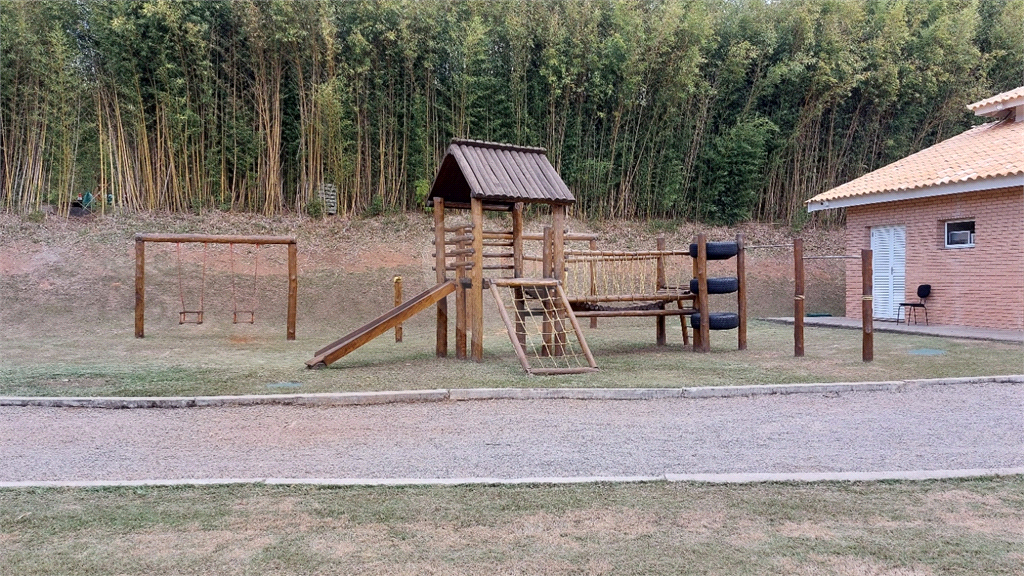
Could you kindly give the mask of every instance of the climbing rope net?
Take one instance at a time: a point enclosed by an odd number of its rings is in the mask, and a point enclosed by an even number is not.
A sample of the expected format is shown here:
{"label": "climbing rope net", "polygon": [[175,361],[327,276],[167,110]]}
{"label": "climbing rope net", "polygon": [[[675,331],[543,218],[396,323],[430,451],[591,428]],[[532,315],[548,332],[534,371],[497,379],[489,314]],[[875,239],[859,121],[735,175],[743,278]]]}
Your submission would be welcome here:
{"label": "climbing rope net", "polygon": [[560,284],[554,279],[494,279],[490,287],[516,353],[524,370],[531,374],[563,374],[589,372],[598,369]]}

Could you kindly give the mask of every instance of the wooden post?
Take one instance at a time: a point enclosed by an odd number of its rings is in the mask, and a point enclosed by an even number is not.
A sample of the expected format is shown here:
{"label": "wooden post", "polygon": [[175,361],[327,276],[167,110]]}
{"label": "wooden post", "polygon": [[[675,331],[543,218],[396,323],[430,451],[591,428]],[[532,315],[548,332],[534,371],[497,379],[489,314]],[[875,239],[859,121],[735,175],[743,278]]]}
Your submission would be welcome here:
{"label": "wooden post", "polygon": [[[433,202],[435,233],[435,258],[436,280],[439,285],[447,280],[446,271],[444,216],[445,207],[443,197],[434,197]],[[437,301],[436,310],[436,339],[435,352],[437,357],[444,357],[448,355],[447,344],[448,312],[447,297]]]}
{"label": "wooden post", "polygon": [[483,362],[483,312],[482,308],[483,274],[483,200],[478,198],[471,198],[471,213],[473,229],[473,263],[471,276],[472,284],[470,291],[469,305],[471,330],[471,359],[477,362]]}
{"label": "wooden post", "polygon": [[[403,302],[402,293],[402,276],[397,276],[393,278],[394,290],[394,304],[397,309]],[[396,343],[401,343],[403,338],[403,328],[401,322],[395,325],[394,334]]]}
{"label": "wooden post", "polygon": [[[524,271],[523,224],[523,213],[524,203],[518,202],[513,205],[512,216],[513,254],[513,278],[522,278]],[[527,308],[524,297],[523,289],[519,287],[512,288],[513,302],[516,312],[514,327],[517,340],[522,348],[526,343],[526,327],[522,317]]]}
{"label": "wooden post", "polygon": [[704,233],[698,234],[698,246],[697,275],[699,287],[698,301],[701,318],[699,331],[695,331],[694,343],[695,349],[697,345],[697,336],[699,332],[700,344],[700,351],[705,353],[710,351],[710,319],[709,299],[707,285],[707,258],[706,237]]}
{"label": "wooden post", "polygon": [[[664,256],[659,256],[656,261],[656,288],[659,290],[667,287],[667,283],[665,267],[665,260]],[[656,342],[658,346],[663,346],[667,344],[666,323],[666,316],[656,316]],[[666,242],[664,235],[660,234],[656,240],[656,247],[659,252],[665,250]]]}
{"label": "wooden post", "polygon": [[521,278],[523,274],[524,263],[523,234],[523,213],[524,203],[518,202],[513,205],[512,215],[513,255],[513,277],[517,278]]}
{"label": "wooden post", "polygon": [[[698,278],[698,258],[692,256],[691,260],[692,270],[692,278]],[[695,352],[700,344],[700,336],[699,329],[695,329],[693,335],[693,349]],[[699,298],[697,298],[692,301],[693,308],[699,313]],[[684,341],[686,337],[686,332],[685,319],[681,317],[683,321]]]}
{"label": "wooden post", "polygon": [[145,241],[136,237],[135,245],[135,338],[144,338],[144,320],[145,298],[145,269],[144,265],[145,257]]}
{"label": "wooden post", "polygon": [[862,249],[861,259],[862,263],[862,359],[865,363],[873,361],[873,253],[871,249]]}
{"label": "wooden post", "polygon": [[[543,278],[553,278],[553,269],[552,240],[553,234],[551,226],[544,226],[542,236],[543,238],[542,257]],[[545,305],[545,314],[542,320],[542,343],[541,354],[547,356],[551,354],[552,350],[552,339],[553,331],[550,312]]]}
{"label": "wooden post", "polygon": [[804,324],[805,298],[803,248],[803,243],[802,238],[795,238],[793,246],[794,260],[794,353],[795,358],[804,356]]}
{"label": "wooden post", "polygon": [[[553,231],[552,236],[552,253],[553,277],[561,282],[565,280],[565,230],[566,204],[557,204],[551,206]],[[566,338],[562,316],[556,306],[553,312],[554,348],[554,356],[562,356],[565,350]]]}
{"label": "wooden post", "polygon": [[288,294],[287,329],[286,340],[295,340],[296,336],[297,296],[297,242],[292,242],[287,245],[288,257],[288,279],[289,283]]}
{"label": "wooden post", "polygon": [[552,225],[553,229],[552,244],[552,250],[553,278],[561,281],[564,280],[565,266],[565,226],[566,206],[563,204],[552,205]]}
{"label": "wooden post", "polygon": [[738,350],[747,350],[747,307],[745,273],[745,256],[744,237],[742,233],[738,233],[736,237],[737,249],[737,277],[738,281],[737,300],[737,309],[739,318],[738,335]]}
{"label": "wooden post", "polygon": [[454,259],[457,265],[455,274],[456,280],[455,302],[456,308],[455,331],[455,355],[457,359],[467,359],[467,290],[463,282],[467,277],[466,267],[462,265],[470,259],[464,254],[460,252],[467,248],[472,243],[460,240],[454,247],[461,254]]}
{"label": "wooden post", "polygon": [[552,231],[550,226],[544,226],[542,229],[542,234],[543,238],[542,243],[542,278],[554,278],[553,274],[552,251]]}
{"label": "wooden post", "polygon": [[[597,294],[596,264],[592,259],[589,264],[589,269],[590,283],[589,292],[592,296]],[[592,252],[597,250],[597,244],[596,239],[589,239],[589,248]],[[590,317],[590,328],[596,329],[598,325],[598,321],[597,317]]]}

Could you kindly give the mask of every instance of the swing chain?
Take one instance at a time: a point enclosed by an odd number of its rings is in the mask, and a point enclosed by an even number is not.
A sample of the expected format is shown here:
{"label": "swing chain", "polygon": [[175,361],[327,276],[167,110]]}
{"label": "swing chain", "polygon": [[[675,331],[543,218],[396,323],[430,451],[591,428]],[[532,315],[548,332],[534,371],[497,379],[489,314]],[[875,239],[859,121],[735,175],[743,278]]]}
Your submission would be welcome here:
{"label": "swing chain", "polygon": [[[230,254],[231,282],[233,310],[233,323],[245,322],[254,324],[257,299],[258,271],[260,244],[256,244],[254,268],[253,290],[250,302],[251,306],[251,310],[239,310],[238,308],[234,260],[234,243],[229,243]],[[248,315],[248,319],[239,320],[239,314]]]}
{"label": "swing chain", "polygon": [[191,323],[199,325],[203,323],[203,317],[205,293],[205,281],[208,251],[208,243],[204,242],[202,266],[202,277],[198,310],[187,310],[185,307],[183,283],[182,262],[181,242],[176,242],[176,248],[178,271],[178,277],[179,297],[181,305],[179,313],[179,324]]}

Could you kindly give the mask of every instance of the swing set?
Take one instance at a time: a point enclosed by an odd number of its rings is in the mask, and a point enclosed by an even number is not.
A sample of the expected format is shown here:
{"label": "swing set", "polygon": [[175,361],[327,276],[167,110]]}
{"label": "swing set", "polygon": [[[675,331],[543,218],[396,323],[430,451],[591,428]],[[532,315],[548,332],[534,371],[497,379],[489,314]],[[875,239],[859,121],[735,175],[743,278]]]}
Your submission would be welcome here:
{"label": "swing set", "polygon": [[[297,243],[295,237],[186,234],[135,234],[136,269],[135,280],[135,337],[144,338],[145,286],[145,242],[174,243],[177,260],[177,274],[180,304],[179,324],[202,324],[204,320],[206,274],[209,244],[229,244],[233,323],[255,323],[260,247],[264,245],[287,245],[288,257],[288,284],[287,339],[294,340],[297,303]],[[185,299],[182,247],[183,243],[202,243],[202,273],[198,309],[190,310],[186,308]],[[237,284],[235,270],[235,244],[255,245],[255,253],[252,291],[249,309],[239,309],[239,288]]]}

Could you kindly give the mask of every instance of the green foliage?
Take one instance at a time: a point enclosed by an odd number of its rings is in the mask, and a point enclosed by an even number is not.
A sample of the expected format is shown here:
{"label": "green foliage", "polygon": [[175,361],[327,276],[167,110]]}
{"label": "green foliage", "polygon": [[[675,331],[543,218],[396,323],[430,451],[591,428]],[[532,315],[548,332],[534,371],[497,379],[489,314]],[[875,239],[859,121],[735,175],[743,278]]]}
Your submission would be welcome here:
{"label": "green foliage", "polygon": [[383,197],[379,195],[374,195],[370,203],[366,207],[363,213],[363,217],[371,218],[385,214],[387,211],[384,205]]}
{"label": "green foliage", "polygon": [[730,225],[749,219],[756,204],[770,139],[778,132],[777,126],[765,118],[755,118],[747,120],[741,120],[715,139],[710,149],[706,164],[707,183],[705,190],[707,204],[705,214],[713,222]]}
{"label": "green foliage", "polygon": [[425,207],[430,191],[430,182],[425,179],[420,179],[415,182],[415,206],[420,207]]}
{"label": "green foliage", "polygon": [[324,206],[322,201],[319,198],[315,198],[307,202],[305,210],[308,216],[318,219],[323,217],[324,213]]}
{"label": "green foliage", "polygon": [[595,0],[482,2],[449,0],[313,1],[256,0],[84,2],[0,0],[0,110],[5,154],[0,201],[3,210],[38,208],[52,189],[63,207],[77,188],[117,197],[127,209],[188,211],[205,205],[269,213],[306,209],[324,182],[338,186],[339,214],[383,213],[423,205],[439,160],[453,136],[542,146],[577,198],[581,217],[700,218],[729,223],[748,218],[793,222],[809,197],[920,149],[976,123],[964,104],[1019,85],[1024,67],[1024,0],[991,0],[987,2],[838,0],[694,0],[636,3]]}

